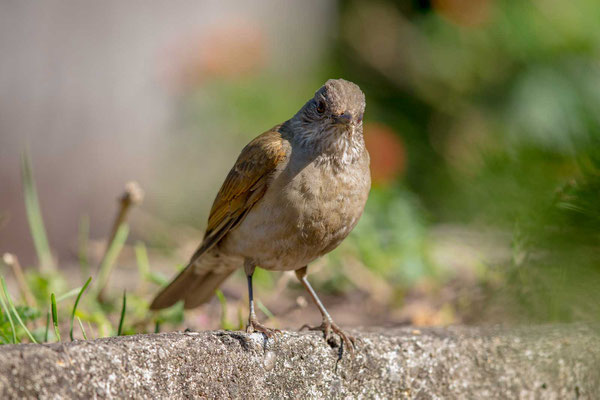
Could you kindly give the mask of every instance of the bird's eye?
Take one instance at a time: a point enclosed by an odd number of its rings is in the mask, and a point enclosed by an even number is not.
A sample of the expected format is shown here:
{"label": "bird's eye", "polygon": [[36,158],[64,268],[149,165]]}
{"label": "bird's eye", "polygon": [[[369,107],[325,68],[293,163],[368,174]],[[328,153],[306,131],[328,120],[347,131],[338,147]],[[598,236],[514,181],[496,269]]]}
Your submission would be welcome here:
{"label": "bird's eye", "polygon": [[326,107],[325,102],[322,100],[321,99],[317,105],[317,109],[316,107],[317,112],[321,114],[325,111]]}

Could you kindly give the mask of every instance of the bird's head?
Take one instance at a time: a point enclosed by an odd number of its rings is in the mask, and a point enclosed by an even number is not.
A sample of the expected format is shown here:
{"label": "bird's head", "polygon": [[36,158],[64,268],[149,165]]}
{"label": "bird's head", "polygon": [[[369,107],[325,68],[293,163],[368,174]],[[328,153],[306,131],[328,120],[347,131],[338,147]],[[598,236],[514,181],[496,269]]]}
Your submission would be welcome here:
{"label": "bird's head", "polygon": [[325,146],[351,141],[358,139],[362,140],[362,123],[365,107],[365,97],[358,85],[343,79],[330,79],[320,88],[316,92],[313,98],[306,103],[294,117],[294,124],[303,142],[318,142]]}

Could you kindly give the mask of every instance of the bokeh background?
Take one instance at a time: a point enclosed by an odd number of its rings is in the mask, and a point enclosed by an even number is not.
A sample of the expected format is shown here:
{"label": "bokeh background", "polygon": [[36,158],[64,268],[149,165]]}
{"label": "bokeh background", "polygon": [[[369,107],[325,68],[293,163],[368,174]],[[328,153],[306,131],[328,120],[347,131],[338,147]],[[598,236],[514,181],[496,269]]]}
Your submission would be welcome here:
{"label": "bokeh background", "polygon": [[[173,1],[169,2],[119,1],[89,2],[49,0],[42,3],[3,0],[0,9],[0,252],[10,251],[33,269],[38,262],[26,219],[19,162],[23,150],[30,154],[50,246],[61,270],[77,270],[81,220],[90,222],[90,262],[98,262],[116,212],[115,200],[128,180],[137,180],[146,193],[144,203],[131,212],[129,243],[120,256],[114,286],[131,290],[139,286],[131,244],[141,240],[148,248],[151,267],[167,277],[188,259],[199,242],[214,195],[243,145],[256,135],[292,116],[326,79],[341,77],[356,82],[366,94],[365,136],[372,160],[373,189],[364,216],[354,232],[336,251],[309,268],[310,277],[341,325],[425,325],[597,321],[600,317],[600,5],[596,0],[557,1],[464,0],[348,1]],[[319,320],[291,274],[261,273],[257,277],[264,319],[281,328]],[[186,324],[196,327],[235,326],[245,317],[246,289],[241,272],[225,285],[222,298],[189,315]],[[158,286],[148,285],[133,306],[142,310]]]}

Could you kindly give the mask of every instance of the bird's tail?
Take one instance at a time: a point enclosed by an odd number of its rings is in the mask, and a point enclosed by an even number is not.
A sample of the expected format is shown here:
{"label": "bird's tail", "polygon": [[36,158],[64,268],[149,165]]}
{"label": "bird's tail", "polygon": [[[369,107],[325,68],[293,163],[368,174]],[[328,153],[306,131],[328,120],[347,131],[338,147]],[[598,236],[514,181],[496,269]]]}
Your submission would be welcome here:
{"label": "bird's tail", "polygon": [[189,309],[194,308],[208,301],[213,296],[215,291],[226,278],[234,272],[238,265],[232,265],[231,260],[225,260],[217,253],[213,251],[209,251],[198,257],[183,270],[179,274],[175,279],[156,296],[150,306],[151,311],[170,307],[180,300],[184,300],[184,308]]}

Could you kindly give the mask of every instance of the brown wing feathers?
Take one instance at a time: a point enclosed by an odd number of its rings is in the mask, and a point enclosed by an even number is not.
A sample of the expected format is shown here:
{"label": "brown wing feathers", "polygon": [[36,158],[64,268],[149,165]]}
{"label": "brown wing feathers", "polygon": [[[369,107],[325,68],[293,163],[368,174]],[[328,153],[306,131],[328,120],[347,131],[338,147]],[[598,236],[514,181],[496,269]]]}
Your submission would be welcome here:
{"label": "brown wing feathers", "polygon": [[253,140],[244,148],[219,191],[212,206],[204,239],[198,249],[191,258],[190,263],[154,300],[150,308],[155,309],[169,307],[181,299],[185,299],[185,308],[192,308],[210,299],[214,291],[233,270],[213,274],[212,262],[207,262],[205,267],[202,266],[202,256],[213,247],[241,222],[252,206],[262,198],[267,188],[270,173],[274,171],[277,165],[285,158],[286,154],[281,136],[277,126],[271,130],[264,133]]}

